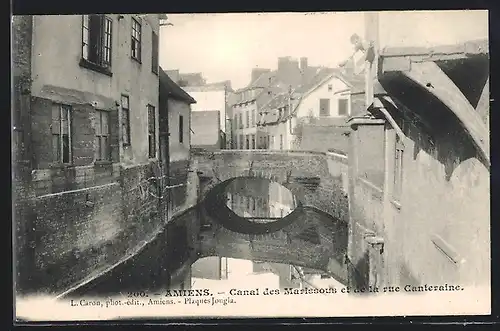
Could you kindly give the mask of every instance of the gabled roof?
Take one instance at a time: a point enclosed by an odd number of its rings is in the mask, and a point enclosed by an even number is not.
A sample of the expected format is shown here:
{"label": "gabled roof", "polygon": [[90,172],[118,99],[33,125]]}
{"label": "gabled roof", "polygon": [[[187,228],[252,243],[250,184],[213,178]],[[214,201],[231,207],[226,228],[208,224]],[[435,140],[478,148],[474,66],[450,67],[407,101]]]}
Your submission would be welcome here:
{"label": "gabled roof", "polygon": [[196,100],[193,98],[185,91],[170,78],[160,66],[159,74],[160,94],[160,98],[163,94],[167,96],[167,98],[171,98],[189,103],[190,104],[196,103]]}
{"label": "gabled roof", "polygon": [[335,69],[329,68],[318,68],[318,69],[315,74],[311,78],[306,81],[303,82],[296,90],[297,92],[302,93],[306,93],[308,92],[315,87],[318,87],[319,84],[328,77],[332,77],[333,73],[337,72],[336,71]]}

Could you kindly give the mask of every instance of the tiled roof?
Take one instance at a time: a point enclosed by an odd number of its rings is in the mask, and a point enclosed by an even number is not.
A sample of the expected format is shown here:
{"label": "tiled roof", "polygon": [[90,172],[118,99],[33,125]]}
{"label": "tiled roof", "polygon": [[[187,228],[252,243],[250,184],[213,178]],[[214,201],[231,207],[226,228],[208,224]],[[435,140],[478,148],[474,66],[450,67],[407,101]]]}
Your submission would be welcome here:
{"label": "tiled roof", "polygon": [[344,77],[342,77],[338,69],[320,67],[315,69],[316,73],[308,79],[304,79],[301,85],[294,89],[291,98],[292,98],[290,106],[293,111],[285,115],[284,113],[280,119],[278,109],[285,106],[288,106],[289,100],[289,93],[287,92],[278,94],[259,110],[260,113],[264,113],[259,124],[266,125],[276,123],[280,121],[284,121],[294,114],[297,109],[297,107],[303,97],[311,91],[334,75],[338,75],[342,79],[349,83]]}
{"label": "tiled roof", "polygon": [[300,86],[295,90],[300,93],[305,93],[316,86],[317,85],[323,80],[334,73],[336,69],[328,68],[317,68],[316,72],[315,73],[311,78],[304,80]]}
{"label": "tiled roof", "polygon": [[193,98],[170,78],[160,66],[159,74],[160,72],[160,96],[165,93],[169,97],[189,103],[196,103],[196,100]]}
{"label": "tiled roof", "polygon": [[269,71],[271,72],[266,72],[262,74],[254,81],[249,84],[248,88],[263,87],[265,87],[269,85],[272,80],[276,77],[277,73],[276,71]]}
{"label": "tiled roof", "polygon": [[[258,111],[262,114],[262,116],[259,122],[260,125],[266,125],[276,123],[284,120],[289,117],[289,114],[285,116],[285,113],[282,113],[280,118],[279,110],[278,109],[289,105],[289,93],[285,92],[279,94],[275,96],[265,105]],[[290,100],[290,104],[292,109],[296,107],[301,97],[297,94],[292,94],[292,100]]]}

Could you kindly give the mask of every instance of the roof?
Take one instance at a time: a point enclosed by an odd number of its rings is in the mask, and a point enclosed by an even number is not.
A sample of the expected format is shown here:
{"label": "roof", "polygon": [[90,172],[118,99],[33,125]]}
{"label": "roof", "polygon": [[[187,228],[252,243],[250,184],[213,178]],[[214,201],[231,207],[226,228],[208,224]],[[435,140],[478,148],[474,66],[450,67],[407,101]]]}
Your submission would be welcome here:
{"label": "roof", "polygon": [[203,85],[191,86],[185,86],[182,88],[186,91],[191,92],[195,92],[216,91],[223,91],[230,88],[227,83],[228,82],[219,82],[215,83],[212,83]]}
{"label": "roof", "polygon": [[310,92],[313,88],[317,87],[328,77],[332,77],[335,72],[336,74],[337,70],[330,68],[318,68],[318,69],[313,77],[302,83],[296,90],[297,92],[302,93],[306,93]]}
{"label": "roof", "polygon": [[282,121],[284,121],[290,117],[290,113],[282,112],[280,117],[279,109],[288,106],[290,102],[291,109],[296,109],[301,99],[299,93],[293,93],[290,100],[289,99],[290,93],[284,92],[274,96],[271,100],[262,107],[259,111],[262,115],[262,116],[259,122],[260,125],[264,125],[273,124]]}
{"label": "roof", "polygon": [[489,54],[489,45],[487,40],[483,39],[473,40],[458,44],[448,45],[442,45],[430,47],[386,47],[380,51],[380,56],[383,57],[402,56],[419,57],[423,56],[436,60],[450,59],[450,55],[456,58],[465,57],[470,55]]}
{"label": "roof", "polygon": [[170,78],[160,66],[159,74],[160,78],[160,96],[165,92],[168,98],[172,98],[177,100],[184,101],[190,104],[196,103],[196,100],[193,98],[185,91]]}
{"label": "roof", "polygon": [[334,77],[338,77],[349,86],[352,85],[341,74],[338,69],[321,67],[316,69],[316,74],[309,79],[305,81],[293,91],[291,98],[291,107],[293,111],[287,114],[283,114],[279,117],[280,113],[277,109],[288,105],[289,93],[280,93],[275,96],[266,104],[259,111],[264,114],[261,119],[260,124],[264,125],[276,123],[280,121],[284,121],[295,114],[298,108],[298,106],[305,97]]}
{"label": "roof", "polygon": [[277,74],[276,70],[273,71],[265,72],[260,75],[255,81],[251,82],[247,88],[264,87],[268,86],[270,82],[271,81],[275,78]]}

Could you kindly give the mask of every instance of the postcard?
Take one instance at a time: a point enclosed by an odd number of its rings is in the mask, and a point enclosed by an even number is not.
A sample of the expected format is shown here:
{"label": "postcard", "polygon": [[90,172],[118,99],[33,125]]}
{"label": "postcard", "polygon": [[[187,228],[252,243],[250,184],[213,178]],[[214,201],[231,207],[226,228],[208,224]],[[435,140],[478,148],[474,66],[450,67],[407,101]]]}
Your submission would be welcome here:
{"label": "postcard", "polygon": [[18,323],[37,321],[107,321],[125,319],[225,318],[486,315],[491,314],[489,97],[488,11],[464,10],[459,11],[161,14],[157,13],[12,16],[12,145],[15,319]]}

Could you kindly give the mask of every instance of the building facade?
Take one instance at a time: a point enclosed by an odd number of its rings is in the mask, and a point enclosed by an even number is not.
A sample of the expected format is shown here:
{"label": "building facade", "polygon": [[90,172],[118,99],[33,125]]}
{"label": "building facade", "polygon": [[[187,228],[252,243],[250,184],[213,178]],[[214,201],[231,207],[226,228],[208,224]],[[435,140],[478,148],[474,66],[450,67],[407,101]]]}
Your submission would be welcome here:
{"label": "building facade", "polygon": [[[87,274],[105,266],[124,256],[127,250],[138,244],[162,222],[161,216],[155,211],[159,201],[150,194],[158,188],[155,180],[150,180],[158,170],[158,46],[159,24],[158,15],[104,15],[19,16],[13,19],[15,45],[14,49],[14,134],[18,143],[14,147],[16,166],[21,160],[25,170],[20,180],[30,193],[16,200],[17,246],[20,251],[20,283],[25,287],[31,285],[56,291],[82,279]],[[21,211],[27,205],[32,210],[26,214]]]}
{"label": "building facade", "polygon": [[[489,56],[487,42],[471,42],[460,45],[429,49],[415,55],[414,49],[387,49],[380,55],[378,80],[386,91],[385,95],[378,94],[369,110],[369,116],[355,117],[350,120],[351,127],[349,161],[349,178],[350,233],[348,257],[353,285],[364,286],[443,284],[460,284],[464,286],[490,286],[490,188],[489,133],[485,114],[489,113],[488,96]],[[437,54],[426,58],[425,54]]]}
{"label": "building facade", "polygon": [[169,210],[171,215],[185,208],[187,195],[188,175],[190,167],[191,135],[191,105],[197,103],[194,99],[168,76],[162,68],[160,68],[160,101],[162,118],[166,117],[165,125],[168,125],[168,139],[164,140],[165,145],[161,150],[168,150],[168,158],[164,158],[163,162],[168,164],[168,170],[166,174],[168,181],[169,189],[165,192],[168,192],[168,199],[170,206]]}
{"label": "building facade", "polygon": [[207,150],[217,150],[225,148],[224,134],[220,128],[220,111],[197,111],[191,113],[191,130],[192,148],[197,148]]}
{"label": "building facade", "polygon": [[197,102],[192,108],[192,112],[203,111],[218,111],[220,114],[220,127],[223,132],[227,132],[226,125],[229,119],[227,110],[228,106],[227,99],[230,87],[222,83],[218,83],[214,84],[208,84],[201,86],[187,86],[182,88],[191,95]]}

